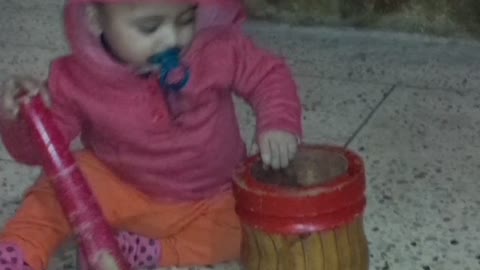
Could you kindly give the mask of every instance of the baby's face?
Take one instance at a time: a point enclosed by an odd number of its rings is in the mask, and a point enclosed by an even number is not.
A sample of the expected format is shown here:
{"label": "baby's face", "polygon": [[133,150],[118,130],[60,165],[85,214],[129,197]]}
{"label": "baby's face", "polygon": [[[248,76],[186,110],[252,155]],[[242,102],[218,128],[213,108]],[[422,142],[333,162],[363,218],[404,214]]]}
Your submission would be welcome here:
{"label": "baby's face", "polygon": [[145,66],[152,55],[162,52],[173,47],[179,47],[184,48],[189,45],[194,35],[195,23],[195,6],[187,4],[173,4],[166,2],[167,3],[137,4],[107,4],[98,6],[98,19],[99,25],[106,39],[116,56],[125,62],[136,67],[141,67]]}

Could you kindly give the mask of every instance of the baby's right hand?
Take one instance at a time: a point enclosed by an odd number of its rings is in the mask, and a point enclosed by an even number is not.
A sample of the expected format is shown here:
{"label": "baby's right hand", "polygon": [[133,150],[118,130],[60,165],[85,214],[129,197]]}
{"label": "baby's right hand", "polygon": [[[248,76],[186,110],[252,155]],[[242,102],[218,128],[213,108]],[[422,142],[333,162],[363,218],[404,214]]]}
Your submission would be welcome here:
{"label": "baby's right hand", "polygon": [[48,90],[43,83],[39,81],[29,77],[14,77],[14,78],[7,80],[0,89],[0,105],[1,113],[5,115],[8,119],[16,119],[18,116],[21,102],[24,101],[23,98],[31,98],[40,94],[45,102],[49,107],[50,103],[50,96],[49,98]]}

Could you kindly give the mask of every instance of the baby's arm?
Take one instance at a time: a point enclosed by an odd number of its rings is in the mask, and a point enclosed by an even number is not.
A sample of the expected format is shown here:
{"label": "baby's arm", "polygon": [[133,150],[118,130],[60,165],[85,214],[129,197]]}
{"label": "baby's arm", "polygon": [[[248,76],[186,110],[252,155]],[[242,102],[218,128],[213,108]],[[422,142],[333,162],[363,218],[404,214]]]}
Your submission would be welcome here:
{"label": "baby's arm", "polygon": [[[270,53],[255,46],[254,42],[239,33],[236,37],[234,59],[235,68],[234,85],[236,93],[247,100],[255,110],[257,118],[257,139],[264,160],[275,168],[280,166],[285,167],[285,151],[290,152],[290,160],[296,149],[297,140],[302,137],[302,108],[296,85],[290,70],[284,61]],[[271,150],[266,150],[269,146],[276,143]]]}
{"label": "baby's arm", "polygon": [[[72,141],[80,133],[80,126],[75,107],[69,100],[64,91],[65,86],[63,82],[62,73],[59,63],[54,63],[51,72],[48,82],[48,87],[49,97],[51,101],[51,110],[56,123],[68,142]],[[25,123],[19,117],[13,118],[7,117],[4,112],[0,114],[0,132],[1,138],[6,148],[10,154],[16,161],[29,165],[40,165],[41,161],[40,156],[36,149],[32,145],[32,139]],[[43,87],[40,85],[32,85],[32,87]],[[1,92],[5,89],[0,89]]]}

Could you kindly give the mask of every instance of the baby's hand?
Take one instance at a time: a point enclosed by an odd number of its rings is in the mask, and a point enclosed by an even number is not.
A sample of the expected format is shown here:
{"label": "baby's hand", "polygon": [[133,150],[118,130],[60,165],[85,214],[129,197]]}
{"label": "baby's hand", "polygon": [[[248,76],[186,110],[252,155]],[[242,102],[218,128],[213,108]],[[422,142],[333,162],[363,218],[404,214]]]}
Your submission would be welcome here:
{"label": "baby's hand", "polygon": [[295,157],[297,149],[298,143],[297,137],[290,133],[283,131],[270,131],[260,135],[258,144],[262,159],[262,160],[265,165],[270,166],[274,169],[286,168],[291,160]]}
{"label": "baby's hand", "polygon": [[0,89],[0,105],[1,113],[5,115],[8,119],[15,119],[18,115],[20,107],[20,97],[23,96],[26,98],[31,98],[39,94],[42,96],[47,105],[50,105],[50,100],[47,88],[41,82],[31,78],[27,77],[15,77],[5,82]]}

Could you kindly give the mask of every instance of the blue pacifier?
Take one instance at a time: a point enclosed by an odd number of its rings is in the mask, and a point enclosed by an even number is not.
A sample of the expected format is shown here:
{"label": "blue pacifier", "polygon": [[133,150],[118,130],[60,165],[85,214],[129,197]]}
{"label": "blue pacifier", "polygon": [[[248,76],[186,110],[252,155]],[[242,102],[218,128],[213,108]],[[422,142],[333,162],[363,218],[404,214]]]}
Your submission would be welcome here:
{"label": "blue pacifier", "polygon": [[160,53],[155,55],[151,57],[149,62],[155,66],[161,71],[160,78],[160,83],[163,88],[169,91],[178,92],[182,90],[187,84],[190,78],[190,70],[186,65],[181,62],[180,56],[181,52],[180,48],[172,48]]}

